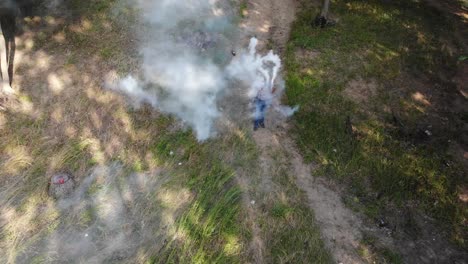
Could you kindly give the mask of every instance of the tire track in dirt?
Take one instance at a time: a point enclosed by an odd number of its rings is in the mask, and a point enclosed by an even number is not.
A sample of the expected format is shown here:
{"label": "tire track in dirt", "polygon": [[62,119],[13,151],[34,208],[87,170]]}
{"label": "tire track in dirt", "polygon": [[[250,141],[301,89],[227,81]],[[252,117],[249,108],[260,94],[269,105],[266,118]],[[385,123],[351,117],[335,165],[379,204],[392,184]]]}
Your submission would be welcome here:
{"label": "tire track in dirt", "polygon": [[[291,139],[286,132],[287,128],[286,120],[277,114],[270,110],[267,114],[267,128],[254,132],[253,136],[260,152],[260,178],[261,186],[257,187],[257,191],[267,191],[272,188],[272,178],[269,168],[273,166],[275,161],[271,153],[279,151],[289,158],[286,162],[289,166],[289,171],[296,176],[295,182],[306,194],[309,207],[314,211],[317,222],[321,230],[323,240],[337,263],[364,263],[357,253],[361,235],[360,229],[361,223],[357,216],[344,205],[339,194],[326,186],[324,179],[312,177],[312,166],[304,164],[302,157]],[[297,3],[293,0],[254,0],[248,2],[247,16],[240,25],[243,30],[243,39],[242,44],[248,43],[250,36],[256,36],[259,40],[258,50],[263,51],[270,45],[274,46],[276,52],[283,53],[289,38],[290,27],[295,17]],[[250,248],[254,253],[254,263],[264,263],[265,248],[260,229],[256,223],[256,213],[251,204],[249,194],[244,198],[248,204],[248,214],[253,236]],[[245,181],[241,175],[239,182],[246,187]],[[251,192],[256,189],[251,187]]]}

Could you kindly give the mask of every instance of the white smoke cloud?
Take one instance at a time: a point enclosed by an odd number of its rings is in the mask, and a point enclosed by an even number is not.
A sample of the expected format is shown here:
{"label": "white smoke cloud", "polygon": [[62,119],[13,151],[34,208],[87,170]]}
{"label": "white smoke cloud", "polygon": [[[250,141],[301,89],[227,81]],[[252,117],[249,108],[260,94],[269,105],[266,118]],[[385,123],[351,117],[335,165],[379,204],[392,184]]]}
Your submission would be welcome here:
{"label": "white smoke cloud", "polygon": [[[189,124],[195,130],[198,140],[205,140],[210,136],[213,122],[219,115],[216,105],[216,100],[220,91],[225,88],[225,84],[221,70],[214,64],[199,58],[195,55],[189,53],[172,56],[158,55],[156,50],[150,49],[145,52],[144,73],[146,80],[151,84],[155,84],[162,88],[158,97],[159,107],[163,112],[174,114]],[[164,64],[160,63],[154,63],[155,60],[160,60],[165,62]]]}
{"label": "white smoke cloud", "polygon": [[151,93],[151,91],[145,90],[141,88],[139,82],[135,78],[131,76],[127,76],[121,80],[116,84],[110,85],[106,85],[111,89],[118,91],[131,98],[132,102],[135,107],[139,107],[143,103],[148,103],[156,109],[158,105],[156,93]]}
{"label": "white smoke cloud", "polygon": [[238,42],[237,25],[231,21],[233,8],[228,1],[218,0],[161,0],[157,1],[133,0],[141,14],[142,21],[140,54],[142,59],[141,72],[139,76],[127,76],[109,87],[126,95],[137,107],[143,103],[147,103],[162,112],[174,115],[190,126],[194,131],[198,140],[205,140],[214,134],[214,123],[221,115],[217,104],[227,92],[231,79],[241,80],[248,88],[248,97],[253,98],[263,86],[270,90],[275,86],[277,92],[272,95],[268,103],[284,115],[292,115],[297,108],[293,109],[279,105],[279,96],[285,85],[277,79],[281,64],[279,56],[270,51],[266,56],[259,56],[256,51],[257,39],[252,38],[248,51],[242,52],[232,60],[230,49]]}
{"label": "white smoke cloud", "polygon": [[127,76],[111,88],[121,92],[130,98],[136,107],[143,103],[147,103],[163,112],[175,115],[187,124],[191,126],[199,140],[205,140],[213,134],[213,123],[220,114],[217,108],[217,100],[220,96],[222,90],[226,88],[222,64],[230,56],[228,52],[224,52],[227,32],[236,28],[229,22],[229,18],[223,10],[221,4],[214,0],[163,0],[155,1],[135,0],[135,4],[140,12],[144,27],[141,32],[142,42],[140,53],[142,58],[141,77]]}

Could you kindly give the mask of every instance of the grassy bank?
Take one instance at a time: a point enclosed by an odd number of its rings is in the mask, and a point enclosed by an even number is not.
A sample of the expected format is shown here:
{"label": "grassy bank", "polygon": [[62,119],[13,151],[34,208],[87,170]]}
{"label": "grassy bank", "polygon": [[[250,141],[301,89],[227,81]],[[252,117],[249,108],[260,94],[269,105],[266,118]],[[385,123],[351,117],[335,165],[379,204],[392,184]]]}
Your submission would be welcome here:
{"label": "grassy bank", "polygon": [[305,1],[293,27],[286,55],[288,103],[301,105],[301,110],[296,114],[294,131],[298,145],[306,159],[320,163],[322,172],[346,183],[350,192],[347,198],[351,205],[361,209],[371,217],[378,217],[387,207],[416,205],[437,218],[451,230],[453,239],[465,246],[467,209],[458,196],[467,183],[464,169],[451,155],[448,142],[461,141],[460,130],[466,120],[466,112],[452,108],[448,111],[443,110],[453,103],[442,98],[451,98],[454,93],[453,85],[448,81],[455,71],[460,44],[453,33],[455,28],[452,19],[429,7],[409,1],[338,1],[332,4],[331,10],[338,20],[336,26],[323,29],[316,28],[310,25],[318,11]]}

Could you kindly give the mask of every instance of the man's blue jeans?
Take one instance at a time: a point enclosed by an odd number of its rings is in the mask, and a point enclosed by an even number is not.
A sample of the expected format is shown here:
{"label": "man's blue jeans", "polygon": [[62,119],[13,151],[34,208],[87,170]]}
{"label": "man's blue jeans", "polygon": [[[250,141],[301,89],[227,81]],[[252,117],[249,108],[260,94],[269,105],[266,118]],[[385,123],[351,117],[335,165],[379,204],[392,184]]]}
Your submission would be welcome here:
{"label": "man's blue jeans", "polygon": [[264,100],[262,100],[257,97],[256,97],[254,101],[255,108],[254,119],[254,129],[256,129],[260,127],[260,126],[264,127],[264,123],[265,113],[267,106],[266,101]]}

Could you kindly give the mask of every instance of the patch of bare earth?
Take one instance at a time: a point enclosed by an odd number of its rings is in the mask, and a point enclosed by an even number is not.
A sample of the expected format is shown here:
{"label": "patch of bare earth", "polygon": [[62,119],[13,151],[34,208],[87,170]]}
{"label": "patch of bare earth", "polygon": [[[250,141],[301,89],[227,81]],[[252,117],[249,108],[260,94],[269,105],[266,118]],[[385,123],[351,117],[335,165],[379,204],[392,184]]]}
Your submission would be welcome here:
{"label": "patch of bare earth", "polygon": [[304,58],[307,59],[300,62],[313,61],[320,56],[320,52],[312,50],[304,49],[305,48],[300,48],[295,51],[295,57],[300,58]]}
{"label": "patch of bare earth", "polygon": [[271,44],[275,46],[280,52],[284,50],[286,44],[289,38],[290,26],[295,16],[296,1],[292,0],[282,1],[276,0],[272,1],[264,0],[256,0],[254,1],[248,1],[248,9],[246,12],[246,19],[241,23],[241,27],[244,31],[244,33],[247,38],[245,41],[247,42],[249,36],[256,36],[259,40],[258,48],[262,49]]}
{"label": "patch of bare earth", "polygon": [[369,81],[361,78],[357,78],[352,80],[348,82],[345,88],[344,93],[349,98],[357,103],[363,103],[367,102],[370,98],[376,95],[378,86],[376,81],[374,80]]}

